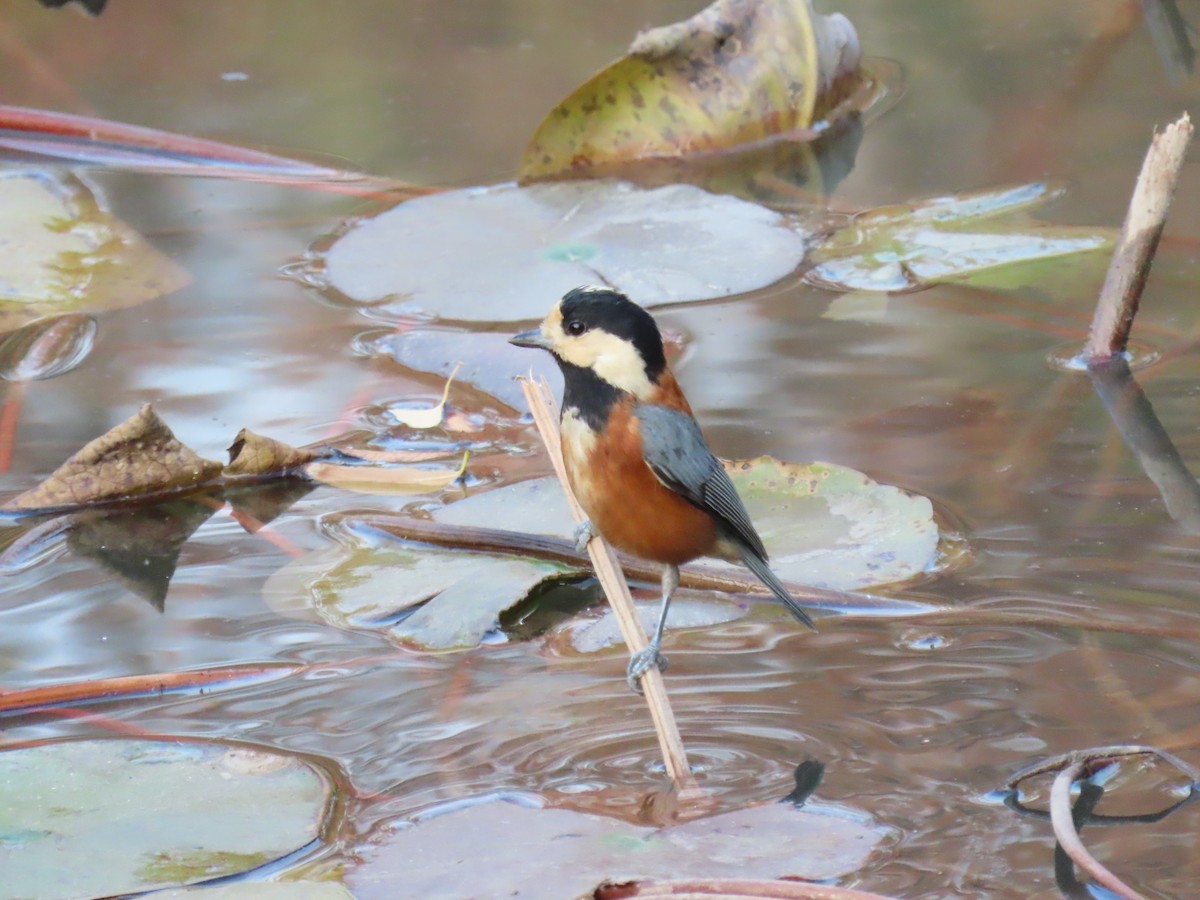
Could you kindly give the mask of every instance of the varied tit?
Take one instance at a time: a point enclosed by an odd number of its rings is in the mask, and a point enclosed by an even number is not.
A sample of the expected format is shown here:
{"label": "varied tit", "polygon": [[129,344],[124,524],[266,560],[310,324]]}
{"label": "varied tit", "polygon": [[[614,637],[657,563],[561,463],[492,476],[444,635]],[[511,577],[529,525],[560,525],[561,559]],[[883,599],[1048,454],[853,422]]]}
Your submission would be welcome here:
{"label": "varied tit", "polygon": [[512,336],[513,345],[549,350],[563,372],[565,384],[561,420],[562,451],[571,488],[590,519],[575,533],[580,550],[597,533],[623,552],[663,564],[661,612],[649,646],[632,657],[626,675],[636,691],[641,676],[652,667],[666,668],[661,642],[671,596],[679,581],[679,566],[703,555],[743,562],[802,623],[813,629],[812,621],[769,567],[767,554],[728,475],[709,448],[688,403],[666,362],[660,331],[651,315],[618,291],[603,287],[581,287],[568,292],[551,310],[539,328]]}

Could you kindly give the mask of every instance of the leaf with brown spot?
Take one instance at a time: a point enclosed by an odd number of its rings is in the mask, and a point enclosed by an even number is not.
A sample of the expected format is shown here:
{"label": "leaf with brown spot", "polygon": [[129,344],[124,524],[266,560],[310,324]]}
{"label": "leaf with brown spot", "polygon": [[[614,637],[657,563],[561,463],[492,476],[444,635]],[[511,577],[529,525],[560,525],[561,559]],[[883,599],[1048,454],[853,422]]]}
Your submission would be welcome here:
{"label": "leaf with brown spot", "polygon": [[201,457],[178,440],[147,403],[134,416],[84,446],[38,486],[5,503],[3,509],[24,511],[60,509],[177,492],[209,482],[220,474],[221,464]]}
{"label": "leaf with brown spot", "polygon": [[248,476],[264,477],[277,476],[290,472],[318,458],[318,454],[306,449],[296,448],[275,439],[263,436],[243,428],[238,433],[228,450],[231,460],[224,468],[224,475],[237,477]]}
{"label": "leaf with brown spot", "polygon": [[861,52],[854,26],[842,15],[816,16],[809,0],[719,0],[690,19],[642,33],[634,40],[627,55],[599,72],[550,112],[536,130],[520,163],[522,181],[598,171],[628,160],[679,157],[722,150],[782,135],[814,130],[813,126],[859,85]]}

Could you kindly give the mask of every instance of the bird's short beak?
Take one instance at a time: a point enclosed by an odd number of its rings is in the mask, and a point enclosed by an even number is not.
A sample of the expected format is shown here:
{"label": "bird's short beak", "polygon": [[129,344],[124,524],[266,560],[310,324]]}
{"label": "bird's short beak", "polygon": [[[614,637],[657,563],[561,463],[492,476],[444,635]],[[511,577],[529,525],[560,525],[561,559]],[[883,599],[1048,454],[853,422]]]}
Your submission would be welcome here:
{"label": "bird's short beak", "polygon": [[516,334],[509,339],[509,343],[519,347],[523,347],[550,350],[552,345],[549,339],[538,328]]}

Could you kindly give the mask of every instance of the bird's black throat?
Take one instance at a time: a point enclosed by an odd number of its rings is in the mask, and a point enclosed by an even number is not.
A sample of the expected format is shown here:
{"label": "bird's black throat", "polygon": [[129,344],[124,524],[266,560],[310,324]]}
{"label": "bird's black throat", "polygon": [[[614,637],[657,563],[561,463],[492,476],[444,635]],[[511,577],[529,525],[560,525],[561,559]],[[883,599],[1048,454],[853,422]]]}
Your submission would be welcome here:
{"label": "bird's black throat", "polygon": [[601,430],[607,421],[613,407],[626,393],[603,379],[592,369],[571,364],[556,357],[564,378],[563,410],[575,409],[579,418],[593,430]]}

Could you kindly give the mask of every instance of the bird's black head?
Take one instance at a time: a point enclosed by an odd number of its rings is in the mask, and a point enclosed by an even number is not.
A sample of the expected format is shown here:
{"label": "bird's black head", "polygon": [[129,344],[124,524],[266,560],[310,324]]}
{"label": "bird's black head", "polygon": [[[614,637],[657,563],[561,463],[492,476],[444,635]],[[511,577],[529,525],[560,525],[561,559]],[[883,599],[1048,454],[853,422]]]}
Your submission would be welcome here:
{"label": "bird's black head", "polygon": [[653,317],[641,307],[619,292],[606,287],[581,287],[568,292],[550,312],[539,329],[517,335],[510,341],[519,346],[539,347],[550,351],[564,368],[570,366],[590,370],[596,377],[617,389],[643,398],[658,381],[666,366],[662,338]]}

